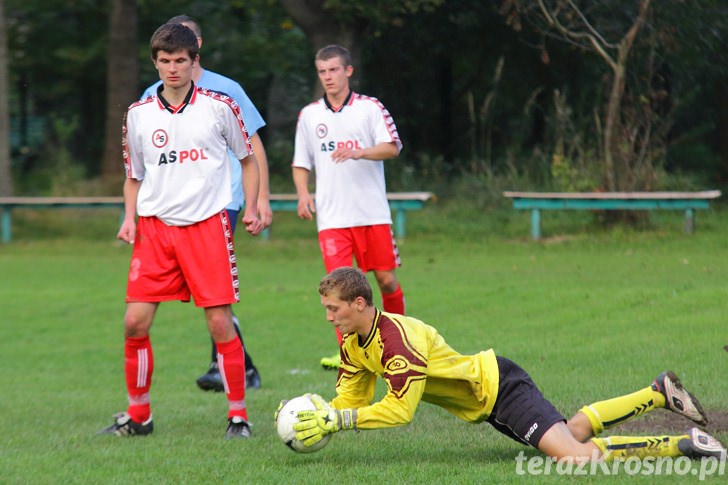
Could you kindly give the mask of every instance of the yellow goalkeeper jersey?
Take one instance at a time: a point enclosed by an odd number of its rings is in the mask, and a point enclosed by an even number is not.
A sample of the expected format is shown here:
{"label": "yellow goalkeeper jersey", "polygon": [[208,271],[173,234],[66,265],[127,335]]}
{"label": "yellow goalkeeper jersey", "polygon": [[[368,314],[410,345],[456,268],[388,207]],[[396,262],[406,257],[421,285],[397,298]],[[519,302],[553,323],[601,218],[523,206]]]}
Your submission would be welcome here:
{"label": "yellow goalkeeper jersey", "polygon": [[[373,329],[366,341],[361,342],[356,332],[345,335],[341,350],[342,363],[336,385],[337,395],[330,404],[337,409],[354,408],[358,410],[357,429],[372,429],[392,427],[410,423],[421,400],[443,407],[457,417],[470,422],[482,422],[491,413],[497,395],[499,376],[495,354],[492,349],[473,355],[461,355],[450,347],[436,329],[415,318],[382,312],[377,309]],[[373,403],[377,375],[384,379],[388,389],[386,395],[381,401]]]}

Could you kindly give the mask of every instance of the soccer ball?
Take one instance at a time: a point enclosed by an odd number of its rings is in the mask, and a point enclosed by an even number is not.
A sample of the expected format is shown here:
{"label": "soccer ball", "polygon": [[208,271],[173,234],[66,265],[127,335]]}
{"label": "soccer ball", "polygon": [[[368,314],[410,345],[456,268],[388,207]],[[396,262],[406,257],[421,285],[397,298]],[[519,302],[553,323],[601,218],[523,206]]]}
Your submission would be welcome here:
{"label": "soccer ball", "polygon": [[298,422],[297,412],[307,410],[315,410],[316,408],[314,404],[308,396],[298,396],[286,402],[279,412],[276,421],[276,426],[277,432],[283,443],[293,450],[300,453],[311,453],[324,448],[331,438],[331,435],[325,435],[322,440],[311,446],[306,446],[300,441],[295,438],[296,432],[293,428],[293,425]]}

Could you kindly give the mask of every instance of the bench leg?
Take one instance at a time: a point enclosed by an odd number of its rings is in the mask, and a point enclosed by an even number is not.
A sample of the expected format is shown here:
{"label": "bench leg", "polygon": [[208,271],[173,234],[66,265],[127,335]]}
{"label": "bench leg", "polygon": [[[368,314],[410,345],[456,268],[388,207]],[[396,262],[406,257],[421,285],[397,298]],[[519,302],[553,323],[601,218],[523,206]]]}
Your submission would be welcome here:
{"label": "bench leg", "polygon": [[531,233],[532,239],[537,241],[541,238],[540,219],[540,209],[532,209],[531,216]]}
{"label": "bench leg", "polygon": [[2,243],[9,243],[12,238],[12,232],[11,223],[12,225],[11,217],[11,213],[12,209],[9,207],[3,207],[2,212],[2,223],[1,221],[2,228]]}
{"label": "bench leg", "polygon": [[406,231],[405,226],[406,228],[406,211],[402,210],[396,210],[395,227],[395,236],[398,241],[404,240]]}
{"label": "bench leg", "polygon": [[695,227],[695,218],[694,209],[687,208],[685,212],[685,234],[693,234]]}

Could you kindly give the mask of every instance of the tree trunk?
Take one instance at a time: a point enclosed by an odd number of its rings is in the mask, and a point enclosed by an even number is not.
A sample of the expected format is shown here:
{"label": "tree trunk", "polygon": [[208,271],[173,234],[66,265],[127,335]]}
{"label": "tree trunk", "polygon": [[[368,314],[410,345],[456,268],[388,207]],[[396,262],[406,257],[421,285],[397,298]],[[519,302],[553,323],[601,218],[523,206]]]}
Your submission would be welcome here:
{"label": "tree trunk", "polygon": [[273,76],[268,84],[266,105],[267,109],[265,134],[268,140],[272,140],[287,139],[290,133],[294,133],[297,116],[302,106],[299,105],[300,99],[294,101],[289,88],[283,75],[278,74]]}
{"label": "tree trunk", "polygon": [[717,150],[720,158],[719,176],[722,178],[721,183],[728,179],[728,136],[724,136],[728,131],[728,76],[724,76],[721,82],[716,82],[713,89],[716,106],[719,106],[717,121],[715,130]]}
{"label": "tree trunk", "polygon": [[604,161],[605,165],[604,170],[605,180],[607,191],[612,192],[616,191],[618,186],[617,171],[614,166],[615,140],[615,131],[620,119],[619,114],[624,90],[625,76],[625,66],[618,61],[613,71],[612,87],[608,101],[604,124]]}
{"label": "tree trunk", "polygon": [[624,94],[628,58],[636,37],[646,18],[651,0],[642,0],[638,16],[631,28],[619,43],[617,57],[612,66],[614,76],[604,121],[604,148],[605,180],[608,191],[631,190],[631,188],[623,186],[622,181],[628,179],[627,174],[622,173],[627,167],[615,168],[615,155],[618,151],[621,123],[620,111]]}
{"label": "tree trunk", "polygon": [[9,90],[8,79],[8,62],[7,35],[4,8],[4,0],[0,0],[0,196],[9,196],[13,195],[13,190],[10,147],[9,108],[8,99]]}
{"label": "tree trunk", "polygon": [[[358,79],[362,79],[361,62],[361,49],[359,40],[365,27],[364,23],[353,20],[351,24],[344,24],[336,20],[332,14],[324,9],[324,0],[311,0],[307,1],[293,0],[279,0],[282,6],[304,32],[312,45],[314,51],[331,44],[337,44],[347,48],[350,52],[355,73],[351,80],[352,89],[358,89]],[[320,83],[316,82],[314,99],[321,97],[323,93]],[[314,60],[312,56],[311,63],[313,69]]]}
{"label": "tree trunk", "polygon": [[138,58],[137,19],[137,9],[136,0],[113,0],[110,16],[109,29],[109,39],[107,61],[107,94],[105,136],[105,145],[102,166],[102,176],[111,182],[123,178],[121,143],[121,132],[123,117],[129,105],[140,96],[137,88],[139,72]]}

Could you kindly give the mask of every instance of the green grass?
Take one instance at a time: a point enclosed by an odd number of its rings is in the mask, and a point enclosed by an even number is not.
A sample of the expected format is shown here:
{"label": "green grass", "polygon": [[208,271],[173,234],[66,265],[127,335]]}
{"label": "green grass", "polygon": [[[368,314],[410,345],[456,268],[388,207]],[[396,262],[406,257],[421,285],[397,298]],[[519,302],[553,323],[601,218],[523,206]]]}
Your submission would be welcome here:
{"label": "green grass", "polygon": [[[94,436],[97,430],[109,424],[111,413],[125,409],[122,324],[124,292],[130,249],[113,241],[119,214],[112,211],[29,211],[15,215],[14,243],[0,247],[0,482],[7,483],[519,483],[514,458],[521,450],[534,457],[538,453],[504,438],[487,425],[469,425],[426,403],[421,406],[412,425],[396,429],[336,435],[325,449],[313,455],[296,455],[279,443],[270,420],[279,400],[310,391],[332,398],[335,376],[318,368],[318,359],[335,351],[333,331],[324,318],[316,290],[323,269],[312,224],[300,222],[291,214],[279,214],[271,241],[256,241],[239,232],[238,251],[243,301],[234,308],[241,319],[248,348],[261,372],[264,387],[246,394],[255,437],[245,443],[223,441],[227,403],[222,395],[199,392],[193,381],[208,366],[209,346],[201,311],[191,304],[165,303],[160,308],[152,332],[156,364],[152,394],[156,430],[146,439],[118,439]],[[544,242],[528,242],[528,214],[509,211],[470,211],[437,206],[409,215],[408,238],[400,247],[404,265],[398,273],[406,294],[409,313],[437,327],[453,347],[466,354],[491,347],[525,367],[546,394],[568,417],[584,404],[644,387],[662,369],[673,368],[711,413],[728,413],[728,360],[725,315],[728,234],[723,211],[699,212],[696,235],[683,236],[680,213],[657,213],[648,229],[600,228],[585,214],[550,213],[544,219]],[[655,483],[656,476],[579,477],[583,481]],[[561,483],[570,477],[527,477],[537,483]],[[679,483],[686,479],[675,475],[658,477],[662,482]],[[726,428],[717,434],[728,442]]]}

